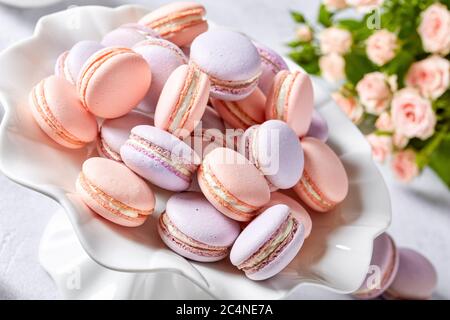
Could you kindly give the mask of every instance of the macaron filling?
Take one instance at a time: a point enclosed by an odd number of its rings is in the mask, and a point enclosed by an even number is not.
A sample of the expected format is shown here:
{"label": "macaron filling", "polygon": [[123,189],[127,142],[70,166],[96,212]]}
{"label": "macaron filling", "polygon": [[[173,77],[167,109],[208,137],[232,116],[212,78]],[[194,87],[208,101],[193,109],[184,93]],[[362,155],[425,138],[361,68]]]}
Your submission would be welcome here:
{"label": "macaron filling", "polygon": [[159,226],[164,235],[168,237],[179,246],[188,251],[198,255],[209,257],[219,257],[226,256],[229,251],[227,247],[217,246],[211,246],[196,240],[188,236],[179,230],[172,222],[166,213],[162,213],[159,219]]}
{"label": "macaron filling", "polygon": [[199,79],[201,75],[201,71],[194,67],[190,65],[187,77],[188,80],[183,88],[173,113],[170,118],[169,126],[168,131],[173,132],[178,129],[183,127],[188,117],[196,99],[198,95],[199,87]]}
{"label": "macaron filling", "polygon": [[168,35],[204,22],[203,16],[205,12],[203,8],[195,8],[171,14],[166,17],[157,20],[150,23],[149,26],[156,31],[162,36],[166,36]]}
{"label": "macaron filling", "polygon": [[270,68],[274,75],[278,73],[279,71],[283,70],[283,66],[279,64],[277,64],[275,60],[269,53],[262,49],[258,48],[258,52],[262,61],[262,63]]}
{"label": "macaron filling", "polygon": [[86,177],[84,173],[80,173],[78,178],[78,182],[84,191],[96,202],[104,208],[114,214],[121,216],[125,218],[139,218],[147,216],[151,214],[154,210],[141,210],[133,208],[125,204],[120,201],[115,199],[96,186]]}
{"label": "macaron filling", "polygon": [[101,134],[102,133],[100,133],[98,141],[98,146],[101,153],[106,157],[112,160],[119,161],[117,162],[122,162],[122,160],[120,154],[112,150],[103,138]]}
{"label": "macaron filling", "polygon": [[298,229],[299,225],[298,221],[294,217],[290,212],[287,218],[280,226],[266,243],[262,246],[252,255],[242,263],[238,265],[238,268],[249,274],[254,273],[260,270],[276,258],[291,241]]}
{"label": "macaron filling", "polygon": [[76,137],[65,129],[56,118],[50,109],[47,101],[45,97],[45,80],[42,80],[33,90],[31,96],[34,106],[41,117],[57,136],[72,145],[77,146],[84,146],[87,142],[83,141]]}
{"label": "macaron filling", "polygon": [[289,100],[290,92],[295,79],[298,73],[294,72],[288,74],[282,79],[281,84],[276,95],[276,102],[273,110],[275,119],[281,120],[285,119],[287,104]]}
{"label": "macaron filling", "polygon": [[253,216],[253,212],[259,208],[257,208],[245,203],[236,198],[235,196],[228,192],[213,173],[207,164],[203,164],[200,168],[201,173],[201,177],[216,200],[224,206],[229,210],[238,215],[243,216],[247,218],[251,218]]}
{"label": "macaron filling", "polygon": [[233,101],[221,101],[230,113],[235,116],[235,119],[242,123],[245,127],[249,127],[257,124],[259,123],[255,120],[240,107],[239,104]]}
{"label": "macaron filling", "polygon": [[187,160],[180,158],[169,151],[137,135],[132,133],[129,140],[125,144],[129,146],[151,158],[159,163],[173,173],[183,180],[190,183],[192,180],[192,176],[196,169],[195,165],[187,162]]}
{"label": "macaron filling", "polygon": [[303,191],[308,197],[311,201],[324,210],[328,210],[332,209],[335,205],[335,203],[327,199],[312,180],[308,173],[304,169],[303,175],[300,181],[300,186]]}

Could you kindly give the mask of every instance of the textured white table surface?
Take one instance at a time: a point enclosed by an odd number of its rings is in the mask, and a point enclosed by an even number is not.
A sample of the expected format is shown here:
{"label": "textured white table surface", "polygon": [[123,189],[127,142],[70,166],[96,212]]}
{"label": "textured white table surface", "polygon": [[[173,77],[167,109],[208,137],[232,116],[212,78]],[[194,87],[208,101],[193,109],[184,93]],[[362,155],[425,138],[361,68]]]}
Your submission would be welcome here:
{"label": "textured white table surface", "polygon": [[[37,258],[39,240],[47,221],[59,207],[55,202],[39,194],[15,184],[0,174],[0,299],[52,299],[60,297],[50,278],[39,265]],[[394,180],[386,168],[380,168],[386,180],[391,194],[393,209],[393,221],[389,231],[394,237],[398,245],[415,248],[428,257],[437,268],[439,279],[438,288],[434,296],[438,299],[450,299],[450,191],[428,170],[410,186],[401,185]],[[205,0],[201,1],[207,8],[209,18],[221,25],[232,26],[281,52],[287,52],[283,44],[292,37],[294,26],[289,17],[288,9],[297,9],[303,11],[312,22],[318,9],[318,1],[286,0],[231,0],[225,1]],[[43,15],[62,10],[72,5],[81,5],[92,4],[114,6],[129,3],[136,3],[153,7],[170,1],[159,0],[111,1],[101,0],[99,1],[63,1],[58,4],[43,8],[27,9],[20,9],[0,4],[0,50],[19,40],[30,36],[38,19]],[[325,299],[348,299],[348,296],[338,295],[322,289],[303,286],[291,298],[308,299],[314,298]]]}

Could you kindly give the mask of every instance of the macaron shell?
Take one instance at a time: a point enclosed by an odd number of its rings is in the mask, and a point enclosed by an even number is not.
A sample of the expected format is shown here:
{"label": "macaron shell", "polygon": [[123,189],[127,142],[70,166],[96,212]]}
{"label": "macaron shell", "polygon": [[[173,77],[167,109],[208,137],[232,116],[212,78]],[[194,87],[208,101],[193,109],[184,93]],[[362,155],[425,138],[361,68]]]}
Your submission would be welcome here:
{"label": "macaron shell", "polygon": [[[230,149],[224,148],[217,148],[209,153],[203,161],[203,165],[209,167],[212,173],[221,184],[225,190],[241,201],[256,208],[264,206],[270,199],[270,192],[266,180],[256,167],[251,164],[247,159],[238,153]],[[223,206],[216,200],[214,196],[209,193],[208,188],[204,183],[203,179],[199,177],[199,184],[203,192],[210,202],[221,212],[234,219],[241,221],[242,219],[233,212]]]}
{"label": "macaron shell", "polygon": [[312,83],[308,75],[302,72],[297,76],[292,86],[291,92],[289,96],[286,121],[297,134],[302,137],[306,134],[310,126],[311,121],[314,108],[314,96]]}
{"label": "macaron shell", "polygon": [[306,135],[307,136],[316,138],[322,141],[322,142],[326,142],[328,140],[329,130],[327,122],[323,116],[316,110],[314,110],[310,126]]}
{"label": "macaron shell", "polygon": [[375,266],[379,268],[381,280],[379,287],[372,289],[367,287],[369,279],[374,276],[374,273],[368,273],[361,286],[353,295],[355,297],[359,299],[373,299],[381,295],[392,283],[397,273],[399,261],[399,254],[394,241],[387,233],[383,233],[374,240],[373,247],[372,258],[369,266]]}
{"label": "macaron shell", "polygon": [[54,74],[59,77],[65,78],[64,71],[65,59],[66,61],[67,56],[69,53],[69,51],[66,51],[59,55],[55,64]]}
{"label": "macaron shell", "polygon": [[283,204],[288,206],[291,210],[294,215],[302,224],[304,228],[304,238],[308,238],[311,233],[312,229],[312,221],[310,215],[306,209],[299,203],[294,199],[280,192],[271,192],[271,198],[269,202],[262,210],[262,211],[268,208],[278,204]]}
{"label": "macaron shell", "polygon": [[[96,120],[91,114],[86,111],[79,101],[76,88],[65,79],[54,76],[50,76],[44,80],[44,95],[47,105],[56,121],[68,132],[80,140],[87,143],[95,140],[97,135],[97,124]],[[30,95],[30,104],[34,117],[42,129],[54,140],[65,147],[72,148],[80,148],[84,145],[75,145],[61,138],[47,123],[36,109]]]}
{"label": "macaron shell", "polygon": [[385,299],[411,299],[415,300],[420,299],[426,300],[431,298],[432,294],[436,287],[437,283],[437,274],[435,268],[427,258],[414,250],[406,248],[399,248],[399,264],[398,271],[393,281],[386,292],[382,295]]}
{"label": "macaron shell", "polygon": [[[186,81],[190,81],[188,78],[190,71],[192,67],[186,65],[182,65],[175,70],[170,76],[165,85],[162,91],[156,108],[155,117],[155,126],[164,130],[169,130],[171,123],[171,118],[175,111],[175,109],[179,107],[179,100],[186,98],[182,96]],[[174,135],[184,138],[190,134],[203,116],[209,97],[209,90],[210,86],[208,78],[206,74],[200,72],[195,92],[194,101],[189,111],[188,109],[189,114],[184,125],[173,132]]]}
{"label": "macaron shell", "polygon": [[104,48],[104,46],[96,41],[84,40],[86,41],[81,41],[74,45],[69,52],[66,61],[67,67],[70,72],[72,76],[73,83],[76,84],[80,75],[82,69],[86,61],[95,53]]}
{"label": "macaron shell", "polygon": [[187,58],[177,46],[170,42],[163,39],[150,39],[139,43],[134,46],[133,50],[142,55],[149,65],[152,73],[152,82],[149,90],[143,102],[137,107],[144,112],[154,112],[161,92],[171,73],[178,67],[183,64],[187,63]]}
{"label": "macaron shell", "polygon": [[91,158],[85,161],[82,167],[82,172],[88,180],[104,192],[113,198],[133,208],[146,211],[154,209],[155,203],[154,194],[148,185],[140,178],[128,168],[124,165],[108,159],[100,158]]}
{"label": "macaron shell", "polygon": [[[343,165],[339,158],[329,146],[317,139],[310,137],[305,137],[301,142],[304,152],[305,163],[304,164],[304,174],[307,174],[323,195],[330,201],[335,203],[339,203],[344,200],[348,192],[348,179],[347,174]],[[302,201],[315,210],[320,211],[325,211],[321,207],[317,206],[307,195],[303,193],[301,186],[301,181],[294,188]]]}
{"label": "macaron shell", "polygon": [[[266,98],[260,89],[256,88],[249,96],[241,100],[237,101],[224,101],[217,99],[212,98],[211,102],[214,107],[224,120],[233,127],[237,129],[247,129],[249,126],[262,123],[265,119],[265,108]],[[227,104],[235,104],[236,108],[240,109],[251,119],[252,123],[249,125],[248,121],[239,117],[232,112],[230,110]]]}
{"label": "macaron shell", "polygon": [[[78,85],[82,101],[85,101],[88,109],[94,114],[103,118],[116,118],[124,115],[131,111],[144,97],[150,87],[151,79],[151,71],[146,61],[138,54],[128,49],[122,48],[107,48],[92,56],[86,64]],[[102,62],[100,66],[90,68],[89,66],[93,63],[109,53],[115,53],[115,55]],[[89,80],[83,78],[88,76],[93,72]]]}
{"label": "macaron shell", "polygon": [[215,209],[201,193],[193,192],[186,192],[173,195],[168,201],[166,208],[166,213],[173,224],[183,233],[189,237],[202,243],[213,246],[228,247],[233,244],[240,232],[240,227],[237,222],[225,216]]}
{"label": "macaron shell", "polygon": [[190,44],[197,36],[207,31],[209,27],[207,21],[202,21],[197,24],[191,26],[175,33],[168,37],[165,37],[168,39],[179,46],[186,46]]}
{"label": "macaron shell", "polygon": [[139,42],[151,37],[158,37],[157,33],[151,29],[139,24],[126,24],[106,34],[103,38],[101,43],[106,47],[118,46],[123,47],[131,48]]}

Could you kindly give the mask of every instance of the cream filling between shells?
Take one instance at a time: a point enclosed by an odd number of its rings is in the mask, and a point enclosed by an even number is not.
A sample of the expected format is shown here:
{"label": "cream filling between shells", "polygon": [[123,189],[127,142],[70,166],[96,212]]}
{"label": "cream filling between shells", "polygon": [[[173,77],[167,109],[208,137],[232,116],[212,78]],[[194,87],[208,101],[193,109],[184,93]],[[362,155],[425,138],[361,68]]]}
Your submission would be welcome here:
{"label": "cream filling between shells", "polygon": [[185,16],[180,18],[176,18],[166,23],[159,26],[157,26],[151,27],[160,34],[163,35],[170,33],[174,30],[180,29],[181,28],[186,25],[189,25],[193,23],[199,21],[197,22],[203,21],[203,16],[200,12],[200,14],[194,14]]}
{"label": "cream filling between shells", "polygon": [[276,119],[280,120],[284,120],[284,116],[285,108],[289,94],[290,88],[295,76],[294,74],[288,74],[283,81],[277,98],[275,110],[276,115]]}
{"label": "cream filling between shells", "polygon": [[309,181],[309,178],[305,172],[304,175],[300,181],[305,190],[308,194],[310,196],[317,202],[322,206],[325,208],[332,208],[334,205],[330,202],[323,198],[320,194]]}

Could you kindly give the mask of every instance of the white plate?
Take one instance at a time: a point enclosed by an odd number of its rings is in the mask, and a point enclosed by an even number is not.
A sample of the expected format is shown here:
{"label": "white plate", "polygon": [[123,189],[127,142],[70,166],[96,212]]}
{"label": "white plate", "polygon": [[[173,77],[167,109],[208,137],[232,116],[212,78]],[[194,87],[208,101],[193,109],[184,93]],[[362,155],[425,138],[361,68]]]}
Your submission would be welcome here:
{"label": "white plate", "polygon": [[[95,152],[93,145],[78,151],[64,149],[49,139],[34,122],[28,108],[27,99],[29,91],[38,81],[52,73],[55,60],[59,54],[80,40],[87,39],[99,40],[103,34],[124,23],[136,21],[148,11],[138,6],[125,6],[114,9],[95,6],[75,8],[44,17],[37,24],[34,36],[11,47],[0,55],[0,102],[5,108],[5,115],[0,127],[0,170],[13,180],[25,186],[47,195],[62,205],[84,250],[97,263],[111,270],[127,272],[140,272],[175,273],[198,285],[210,295],[219,298],[281,298],[297,286],[304,283],[313,283],[344,293],[355,291],[363,280],[371,258],[373,239],[387,228],[391,219],[390,201],[387,189],[371,158],[370,149],[364,138],[334,103],[324,103],[323,89],[316,84],[317,91],[322,90],[315,102],[320,101],[320,110],[330,124],[330,144],[343,161],[349,176],[350,190],[347,199],[333,212],[313,216],[313,231],[296,259],[280,274],[266,281],[256,282],[248,280],[226,260],[213,264],[198,263],[186,260],[167,249],[156,234],[155,219],[164,208],[165,202],[170,193],[157,189],[157,212],[144,226],[134,229],[123,228],[107,222],[88,209],[75,193],[74,182],[84,160]],[[63,241],[50,237],[54,241],[53,245],[61,252],[68,248]],[[30,213],[30,219],[39,219]],[[298,67],[290,63],[293,69]]]}

